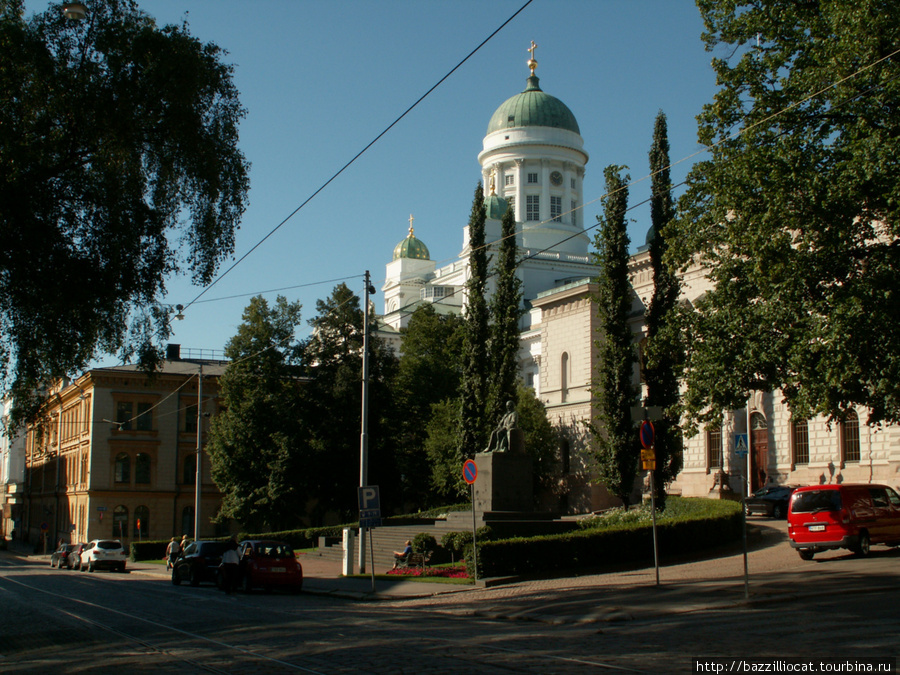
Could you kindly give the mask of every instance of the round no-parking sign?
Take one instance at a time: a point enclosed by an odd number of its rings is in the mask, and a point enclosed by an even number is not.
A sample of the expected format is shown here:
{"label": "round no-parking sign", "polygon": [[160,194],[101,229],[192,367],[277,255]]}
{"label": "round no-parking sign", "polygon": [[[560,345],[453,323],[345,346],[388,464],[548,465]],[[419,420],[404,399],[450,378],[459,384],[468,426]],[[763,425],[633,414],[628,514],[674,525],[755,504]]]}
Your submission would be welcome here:
{"label": "round no-parking sign", "polygon": [[470,459],[465,461],[463,468],[463,476],[465,481],[469,484],[473,484],[477,478],[478,471],[476,463]]}

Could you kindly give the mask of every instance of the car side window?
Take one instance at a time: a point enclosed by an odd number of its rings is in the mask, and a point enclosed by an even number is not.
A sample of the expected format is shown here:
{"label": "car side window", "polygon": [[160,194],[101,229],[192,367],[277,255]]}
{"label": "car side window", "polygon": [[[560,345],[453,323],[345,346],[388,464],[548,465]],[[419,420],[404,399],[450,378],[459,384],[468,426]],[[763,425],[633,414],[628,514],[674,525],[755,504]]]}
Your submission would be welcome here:
{"label": "car side window", "polygon": [[874,506],[878,508],[884,508],[888,507],[888,499],[884,489],[870,488],[869,490]]}
{"label": "car side window", "polygon": [[184,551],[184,555],[190,555],[195,553],[196,549],[196,544],[194,543],[190,543]]}
{"label": "car side window", "polygon": [[886,490],[888,499],[894,507],[900,508],[900,496],[892,489],[889,488]]}

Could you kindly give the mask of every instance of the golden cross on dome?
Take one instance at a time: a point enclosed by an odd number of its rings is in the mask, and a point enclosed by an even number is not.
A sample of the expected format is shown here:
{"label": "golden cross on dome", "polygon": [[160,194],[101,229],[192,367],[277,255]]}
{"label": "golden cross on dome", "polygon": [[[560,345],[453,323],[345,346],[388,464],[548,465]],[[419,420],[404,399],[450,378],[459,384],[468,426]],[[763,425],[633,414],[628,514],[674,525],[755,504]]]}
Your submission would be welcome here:
{"label": "golden cross on dome", "polygon": [[531,57],[527,63],[527,64],[531,71],[532,77],[536,68],[538,64],[534,57],[534,52],[538,45],[532,40],[530,48],[526,51],[529,51]]}
{"label": "golden cross on dome", "polygon": [[414,218],[412,214],[410,214],[409,219],[409,235],[412,236],[414,231],[413,228],[413,224]]}

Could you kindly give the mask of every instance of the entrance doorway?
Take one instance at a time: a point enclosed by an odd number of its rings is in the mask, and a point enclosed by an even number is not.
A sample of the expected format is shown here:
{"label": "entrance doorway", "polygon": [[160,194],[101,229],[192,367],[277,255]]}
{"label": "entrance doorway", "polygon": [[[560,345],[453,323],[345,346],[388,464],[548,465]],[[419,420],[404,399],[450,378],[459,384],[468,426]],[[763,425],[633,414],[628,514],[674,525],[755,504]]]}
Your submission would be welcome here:
{"label": "entrance doorway", "polygon": [[755,491],[766,484],[768,477],[768,427],[766,417],[758,412],[751,414],[750,424],[751,428],[750,439],[751,474],[750,479],[751,491]]}

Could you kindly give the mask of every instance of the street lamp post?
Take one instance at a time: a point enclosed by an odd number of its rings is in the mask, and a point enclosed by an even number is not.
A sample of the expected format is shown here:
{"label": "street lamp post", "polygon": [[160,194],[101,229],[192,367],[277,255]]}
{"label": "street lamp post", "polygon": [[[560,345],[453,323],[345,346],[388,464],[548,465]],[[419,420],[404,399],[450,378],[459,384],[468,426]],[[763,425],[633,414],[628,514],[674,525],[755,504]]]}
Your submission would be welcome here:
{"label": "street lamp post", "polygon": [[[367,430],[369,375],[368,331],[369,315],[369,295],[376,292],[370,281],[370,273],[366,269],[365,274],[364,307],[363,344],[362,365],[362,399],[361,422],[360,459],[360,487],[366,487],[368,483],[368,437]],[[359,532],[359,551],[358,558],[360,575],[365,573],[366,528],[360,525]]]}
{"label": "street lamp post", "polygon": [[197,426],[195,481],[195,501],[194,524],[194,540],[199,539],[200,533],[201,497],[201,478],[202,426],[202,364],[199,365],[198,384]]}

